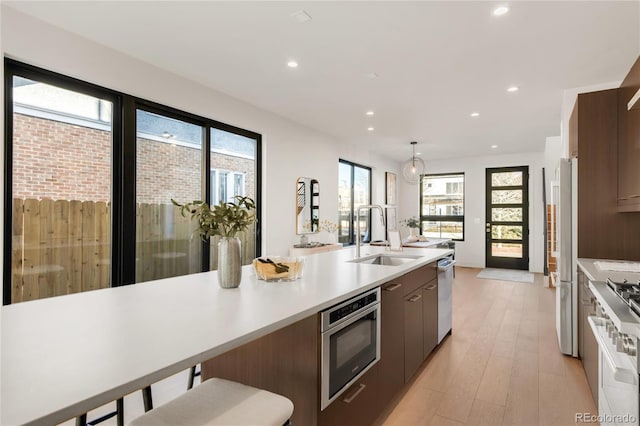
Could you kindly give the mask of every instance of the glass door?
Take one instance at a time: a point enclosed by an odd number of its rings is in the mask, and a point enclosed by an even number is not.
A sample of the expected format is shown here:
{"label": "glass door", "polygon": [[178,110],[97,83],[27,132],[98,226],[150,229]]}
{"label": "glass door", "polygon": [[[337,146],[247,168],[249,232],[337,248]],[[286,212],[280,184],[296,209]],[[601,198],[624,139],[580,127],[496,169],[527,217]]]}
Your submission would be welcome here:
{"label": "glass door", "polygon": [[529,255],[528,238],[529,234],[528,213],[528,166],[521,167],[491,168],[486,169],[486,267],[527,270],[529,269]]}

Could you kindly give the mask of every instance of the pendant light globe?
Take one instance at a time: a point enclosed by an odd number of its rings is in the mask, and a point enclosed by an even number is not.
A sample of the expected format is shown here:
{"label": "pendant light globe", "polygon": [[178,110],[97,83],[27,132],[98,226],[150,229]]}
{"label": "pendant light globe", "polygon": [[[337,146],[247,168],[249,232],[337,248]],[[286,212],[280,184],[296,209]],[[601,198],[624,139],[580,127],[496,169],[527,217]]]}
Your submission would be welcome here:
{"label": "pendant light globe", "polygon": [[412,157],[403,163],[402,167],[402,171],[403,177],[405,181],[411,184],[416,184],[420,181],[421,177],[425,172],[425,165],[424,161],[420,157],[416,157],[415,150],[417,144],[416,140],[411,142],[412,148]]}

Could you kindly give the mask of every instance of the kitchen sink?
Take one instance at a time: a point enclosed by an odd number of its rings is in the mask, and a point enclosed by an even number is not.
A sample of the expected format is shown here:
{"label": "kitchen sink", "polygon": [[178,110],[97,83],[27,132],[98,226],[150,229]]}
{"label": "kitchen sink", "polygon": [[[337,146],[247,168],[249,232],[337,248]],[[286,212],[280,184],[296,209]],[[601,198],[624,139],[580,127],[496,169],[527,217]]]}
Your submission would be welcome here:
{"label": "kitchen sink", "polygon": [[415,260],[420,258],[420,256],[396,255],[381,254],[377,254],[352,260],[351,263],[356,263],[378,265],[394,266],[398,266]]}

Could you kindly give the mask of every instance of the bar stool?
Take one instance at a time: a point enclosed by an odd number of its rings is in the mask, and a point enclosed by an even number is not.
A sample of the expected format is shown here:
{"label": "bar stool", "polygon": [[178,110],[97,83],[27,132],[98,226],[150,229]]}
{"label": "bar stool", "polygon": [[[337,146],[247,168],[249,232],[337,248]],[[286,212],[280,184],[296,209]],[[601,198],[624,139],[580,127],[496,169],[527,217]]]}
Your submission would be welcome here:
{"label": "bar stool", "polygon": [[[116,400],[116,410],[91,421],[87,421],[87,414],[85,413],[77,417],[75,422],[76,426],[94,426],[116,416],[116,422],[117,426],[124,426],[124,398],[120,398]],[[151,386],[147,386],[141,390],[143,398],[144,410],[147,412],[153,409]]]}
{"label": "bar stool", "polygon": [[277,394],[235,382],[217,378],[213,378],[203,382],[180,396],[140,416],[132,421],[128,426],[164,426],[187,425],[253,425],[276,426],[288,425],[294,408],[293,404],[289,399]]}

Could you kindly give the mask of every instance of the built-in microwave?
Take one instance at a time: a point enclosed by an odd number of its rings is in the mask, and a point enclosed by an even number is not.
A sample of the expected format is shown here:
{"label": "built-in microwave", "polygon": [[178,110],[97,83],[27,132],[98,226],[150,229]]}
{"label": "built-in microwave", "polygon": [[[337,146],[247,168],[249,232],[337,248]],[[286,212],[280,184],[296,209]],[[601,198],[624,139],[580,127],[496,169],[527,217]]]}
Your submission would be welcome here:
{"label": "built-in microwave", "polygon": [[333,401],[337,398],[380,359],[380,288],[362,294],[322,312],[321,317],[321,407],[322,411]]}

